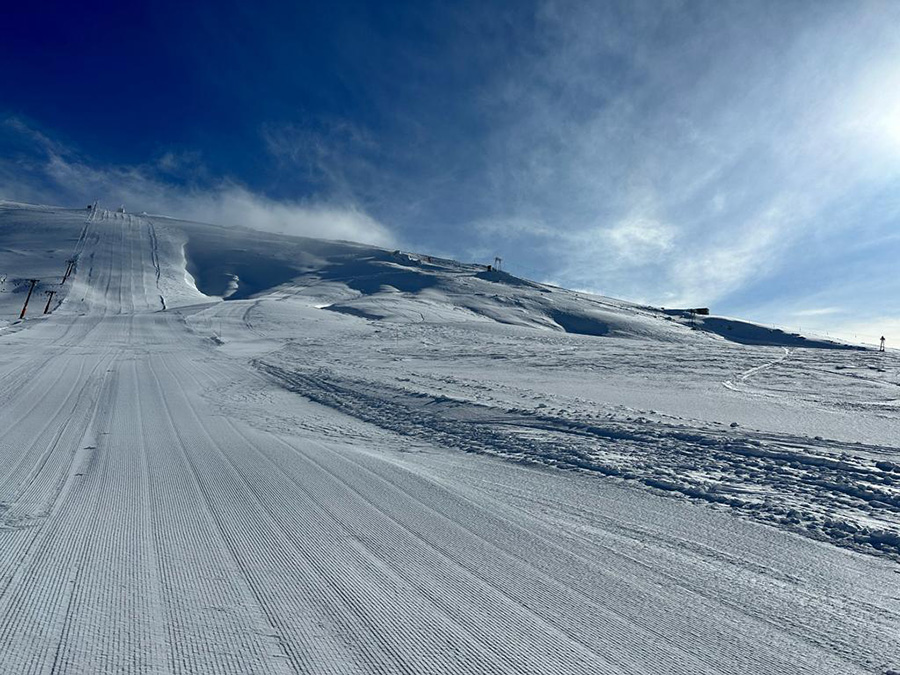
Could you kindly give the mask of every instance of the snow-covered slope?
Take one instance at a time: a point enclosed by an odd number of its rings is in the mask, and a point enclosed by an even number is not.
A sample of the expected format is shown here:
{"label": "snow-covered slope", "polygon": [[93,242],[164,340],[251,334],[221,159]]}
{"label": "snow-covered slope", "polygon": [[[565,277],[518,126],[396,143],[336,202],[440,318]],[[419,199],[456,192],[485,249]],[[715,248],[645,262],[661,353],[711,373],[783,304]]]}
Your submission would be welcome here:
{"label": "snow-covered slope", "polygon": [[[0,672],[165,673],[883,673],[900,668],[900,602],[896,593],[900,547],[900,361],[895,354],[843,349],[726,318],[706,318],[692,331],[688,315],[544,286],[483,267],[349,243],[302,239],[155,217],[5,203],[0,212],[0,462]],[[17,322],[30,278],[58,294],[47,316],[40,301]],[[73,275],[60,285],[67,259],[78,259]]]}
{"label": "snow-covered slope", "polygon": [[211,296],[242,299],[268,292],[282,285],[307,298],[314,298],[321,308],[366,318],[404,323],[424,321],[450,323],[478,320],[586,335],[642,338],[660,341],[694,341],[687,329],[691,327],[737,342],[792,346],[847,347],[838,343],[813,340],[747,322],[717,317],[697,317],[692,321],[687,311],[668,311],[531,282],[483,265],[462,263],[421,254],[387,250],[350,243],[269,235],[247,230],[186,223],[167,219],[165,223],[186,233],[188,266],[200,289]]}
{"label": "snow-covered slope", "polygon": [[[150,271],[156,278],[157,293],[150,299],[142,298],[145,307],[179,306],[214,299],[247,299],[285,288],[317,302],[317,307],[366,318],[404,323],[426,321],[450,323],[480,320],[584,335],[638,338],[659,341],[697,341],[688,329],[738,342],[754,344],[845,348],[849,345],[815,340],[739,320],[700,316],[691,319],[687,310],[664,310],[535,283],[480,264],[467,264],[434,257],[355,244],[270,234],[246,229],[187,222],[158,216],[138,216],[106,210],[67,210],[0,202],[5,226],[0,233],[6,279],[0,297],[6,322],[17,307],[30,278],[39,278],[37,294],[58,288],[60,301],[67,290],[60,282],[69,258],[77,259],[81,278],[92,279],[95,244],[99,237],[89,224],[122,223],[128,255],[150,256]],[[91,298],[81,296],[78,301],[92,305]],[[71,223],[83,220],[78,232]]]}

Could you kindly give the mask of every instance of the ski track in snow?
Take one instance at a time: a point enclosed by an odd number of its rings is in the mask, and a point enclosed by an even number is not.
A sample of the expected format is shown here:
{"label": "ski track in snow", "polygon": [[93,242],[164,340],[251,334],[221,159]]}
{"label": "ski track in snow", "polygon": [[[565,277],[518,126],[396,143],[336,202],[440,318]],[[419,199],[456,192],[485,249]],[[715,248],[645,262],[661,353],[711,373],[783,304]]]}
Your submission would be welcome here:
{"label": "ski track in snow", "polygon": [[[69,214],[79,262],[65,301],[49,316],[3,333],[0,363],[0,673],[884,673],[900,664],[897,563],[790,532],[801,528],[825,541],[875,553],[861,523],[898,520],[896,449],[721,426],[591,407],[581,399],[516,383],[415,368],[409,358],[458,348],[425,322],[411,334],[316,308],[298,309],[298,289],[272,301],[247,300],[176,310],[204,299],[183,283],[182,234],[165,223],[94,208],[88,219]],[[579,358],[564,337],[537,344],[526,331],[520,364],[552,379],[552,369],[539,365],[548,349]],[[758,387],[777,391],[781,380],[768,350],[750,368],[722,362]],[[488,336],[476,356],[490,359],[490,346],[516,332]],[[865,379],[861,399],[885,385]],[[684,493],[715,505],[667,497]],[[847,529],[847,538],[829,529],[828,520]],[[758,498],[733,488],[735,484],[765,494]],[[847,355],[847,371],[866,364]],[[886,539],[879,553],[895,553]]]}
{"label": "ski track in snow", "polygon": [[[290,389],[315,401],[390,430],[430,442],[478,453],[489,453],[521,461],[590,472],[638,481],[647,486],[733,507],[760,520],[772,522],[849,547],[883,553],[900,559],[900,477],[893,465],[845,452],[844,444],[818,442],[814,448],[807,439],[705,428],[653,421],[639,416],[584,419],[548,415],[522,409],[499,409],[462,400],[413,392],[376,382],[336,377],[323,369],[303,373],[260,360],[259,367]],[[872,529],[868,526],[873,516],[884,521],[884,529]],[[883,448],[861,448],[875,453]]]}
{"label": "ski track in snow", "polygon": [[756,366],[750,368],[743,372],[734,380],[729,379],[723,382],[723,386],[735,391],[740,391],[747,392],[746,388],[740,386],[757,374],[783,363],[791,356],[791,350],[784,347],[784,355],[772,361]]}

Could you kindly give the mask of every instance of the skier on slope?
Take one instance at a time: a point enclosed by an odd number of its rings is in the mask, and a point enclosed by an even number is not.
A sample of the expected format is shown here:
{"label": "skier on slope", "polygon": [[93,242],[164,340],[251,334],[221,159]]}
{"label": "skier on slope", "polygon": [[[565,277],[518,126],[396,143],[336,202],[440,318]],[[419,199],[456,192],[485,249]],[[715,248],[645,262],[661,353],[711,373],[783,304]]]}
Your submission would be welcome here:
{"label": "skier on slope", "polygon": [[880,346],[879,351],[884,353],[885,349],[885,338],[883,335],[880,339]]}

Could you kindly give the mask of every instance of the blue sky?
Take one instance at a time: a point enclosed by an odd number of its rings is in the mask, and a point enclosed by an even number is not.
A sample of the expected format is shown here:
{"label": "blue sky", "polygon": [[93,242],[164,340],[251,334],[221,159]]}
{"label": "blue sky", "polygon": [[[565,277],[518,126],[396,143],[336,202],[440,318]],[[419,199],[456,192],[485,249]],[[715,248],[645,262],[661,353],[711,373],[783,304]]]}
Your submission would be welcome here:
{"label": "blue sky", "polygon": [[502,255],[510,271],[535,279],[666,306],[709,305],[721,313],[868,339],[900,330],[900,2],[859,0],[546,2],[224,2],[36,3],[5,9],[0,55],[0,198],[79,205],[95,199],[139,210],[318,236],[354,239],[479,261]]}

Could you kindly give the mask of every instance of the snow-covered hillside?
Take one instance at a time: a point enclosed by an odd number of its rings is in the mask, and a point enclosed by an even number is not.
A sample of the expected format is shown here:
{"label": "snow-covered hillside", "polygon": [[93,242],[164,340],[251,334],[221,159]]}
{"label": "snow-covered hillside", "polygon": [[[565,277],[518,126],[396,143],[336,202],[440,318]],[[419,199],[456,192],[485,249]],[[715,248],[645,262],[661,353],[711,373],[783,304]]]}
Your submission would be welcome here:
{"label": "snow-covered hillside", "polygon": [[[543,285],[480,265],[350,243],[299,238],[105,210],[62,209],[0,202],[0,535],[0,672],[635,673],[887,673],[900,663],[900,409],[900,359],[895,352],[878,353],[730,319],[638,305]],[[32,280],[37,278],[26,320],[17,320]]]}

